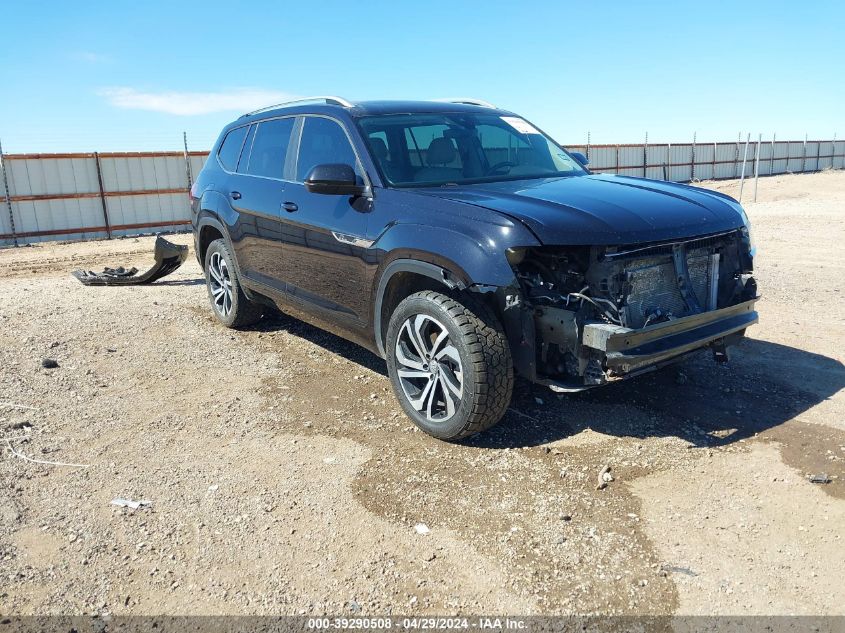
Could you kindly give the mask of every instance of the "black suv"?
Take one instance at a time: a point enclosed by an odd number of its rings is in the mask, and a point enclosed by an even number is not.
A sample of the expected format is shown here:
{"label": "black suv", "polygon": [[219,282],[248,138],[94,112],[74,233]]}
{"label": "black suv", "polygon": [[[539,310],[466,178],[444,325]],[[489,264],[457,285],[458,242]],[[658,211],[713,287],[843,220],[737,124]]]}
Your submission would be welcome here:
{"label": "black suv", "polygon": [[223,130],[191,192],[194,240],[215,315],[227,327],[243,327],[258,321],[269,304],[360,344],[386,359],[390,380],[403,409],[420,428],[438,438],[454,441],[495,425],[510,404],[514,372],[558,392],[577,391],[625,379],[656,368],[701,348],[711,348],[719,361],[727,358],[726,345],[737,341],[755,321],[756,284],[751,276],[753,251],[748,221],[742,207],[727,195],[679,184],[590,173],[583,155],[568,152],[525,119],[484,102],[467,99],[444,102],[350,102],[338,97],[320,97],[274,106],[244,115]]}

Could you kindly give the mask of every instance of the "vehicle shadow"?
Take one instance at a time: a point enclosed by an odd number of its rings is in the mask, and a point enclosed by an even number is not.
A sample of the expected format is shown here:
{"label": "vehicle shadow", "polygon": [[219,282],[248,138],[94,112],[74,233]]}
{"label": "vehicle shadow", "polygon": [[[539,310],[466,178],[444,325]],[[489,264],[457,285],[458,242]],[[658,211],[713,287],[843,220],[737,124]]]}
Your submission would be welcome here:
{"label": "vehicle shadow", "polygon": [[274,309],[270,307],[270,312],[260,321],[249,329],[254,331],[265,332],[285,331],[319,346],[332,353],[343,357],[358,364],[362,367],[386,377],[387,371],[385,361],[365,348],[336,335]]}
{"label": "vehicle shadow", "polygon": [[[671,436],[683,439],[696,446],[721,446],[748,438],[790,420],[845,388],[845,366],[835,359],[789,346],[755,339],[744,339],[740,345],[731,349],[731,362],[726,365],[715,364],[709,352],[704,351],[673,366],[620,383],[579,393],[556,395],[548,389],[520,379],[516,381],[511,405],[501,422],[492,429],[463,441],[464,445],[487,448],[515,448],[541,445],[578,434],[586,429],[613,436],[641,438]],[[385,362],[364,348],[323,330],[281,313],[274,312],[254,327],[256,331],[286,331],[383,376],[387,375]]]}
{"label": "vehicle shadow", "polygon": [[516,387],[511,407],[503,420],[489,432],[470,438],[466,444],[491,448],[509,448],[535,446],[574,435],[588,429],[611,436],[640,438],[668,436],[678,437],[696,446],[722,446],[748,438],[792,419],[845,388],[845,365],[834,359],[781,344],[747,338],[737,347],[732,349],[731,363],[718,365],[706,350],[673,366],[618,384],[574,394],[554,395],[546,389],[520,381]]}

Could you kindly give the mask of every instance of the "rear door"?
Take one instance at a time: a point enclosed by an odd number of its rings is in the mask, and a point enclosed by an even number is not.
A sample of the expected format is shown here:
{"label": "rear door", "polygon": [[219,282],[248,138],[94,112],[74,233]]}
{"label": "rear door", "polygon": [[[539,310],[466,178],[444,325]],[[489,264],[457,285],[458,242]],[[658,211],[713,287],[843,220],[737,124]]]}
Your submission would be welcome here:
{"label": "rear door", "polygon": [[295,123],[295,116],[265,120],[252,125],[246,137],[236,172],[230,175],[228,193],[230,205],[238,213],[232,237],[240,270],[249,285],[258,284],[276,291],[286,290],[282,257],[283,248],[280,219],[282,202],[286,186],[286,169],[293,169],[293,151],[290,143]]}
{"label": "rear door", "polygon": [[364,258],[368,244],[365,239],[368,214],[354,209],[351,196],[308,193],[303,183],[307,175],[316,164],[343,163],[352,165],[363,184],[365,174],[345,128],[339,121],[325,116],[309,115],[303,117],[293,182],[287,184],[283,198],[282,227],[285,243],[286,278],[291,292],[301,301],[329,312],[340,321],[363,323],[368,320],[367,307],[369,299]]}

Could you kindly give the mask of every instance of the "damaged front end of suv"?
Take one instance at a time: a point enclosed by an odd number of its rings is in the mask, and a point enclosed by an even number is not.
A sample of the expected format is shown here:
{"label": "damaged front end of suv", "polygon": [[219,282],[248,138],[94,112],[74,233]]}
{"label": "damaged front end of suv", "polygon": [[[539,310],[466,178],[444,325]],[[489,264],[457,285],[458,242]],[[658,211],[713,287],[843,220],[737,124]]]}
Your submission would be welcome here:
{"label": "damaged front end of suv", "polygon": [[503,296],[505,319],[522,332],[521,340],[513,344],[517,364],[528,378],[559,392],[578,391],[632,377],[675,361],[692,352],[706,348],[712,349],[716,361],[727,361],[727,347],[737,342],[758,318],[754,305],[757,299],[757,286],[752,274],[754,252],[747,226],[733,230],[686,239],[618,246],[544,246],[508,249],[507,257],[516,277],[517,288]]}

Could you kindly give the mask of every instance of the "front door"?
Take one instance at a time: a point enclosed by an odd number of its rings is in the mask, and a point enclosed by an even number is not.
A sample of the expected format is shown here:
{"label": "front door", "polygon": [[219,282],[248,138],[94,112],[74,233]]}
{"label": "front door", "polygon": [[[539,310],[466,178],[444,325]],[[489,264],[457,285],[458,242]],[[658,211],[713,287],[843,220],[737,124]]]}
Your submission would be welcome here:
{"label": "front door", "polygon": [[332,314],[336,319],[361,324],[370,318],[366,313],[370,292],[365,283],[366,273],[364,258],[367,244],[363,239],[366,233],[368,215],[355,209],[349,195],[326,195],[307,192],[303,183],[310,170],[317,164],[342,163],[351,165],[363,182],[364,174],[345,130],[338,121],[323,116],[305,116],[303,121],[295,172],[294,182],[286,184],[281,218],[285,253],[286,278],[290,291],[300,300]]}
{"label": "front door", "polygon": [[294,117],[265,120],[253,125],[247,138],[238,164],[237,173],[230,175],[229,190],[230,204],[238,213],[233,239],[241,272],[248,283],[255,282],[277,291],[286,290],[283,260],[283,246],[280,219],[285,190],[288,184],[284,179],[291,138],[295,122]]}

